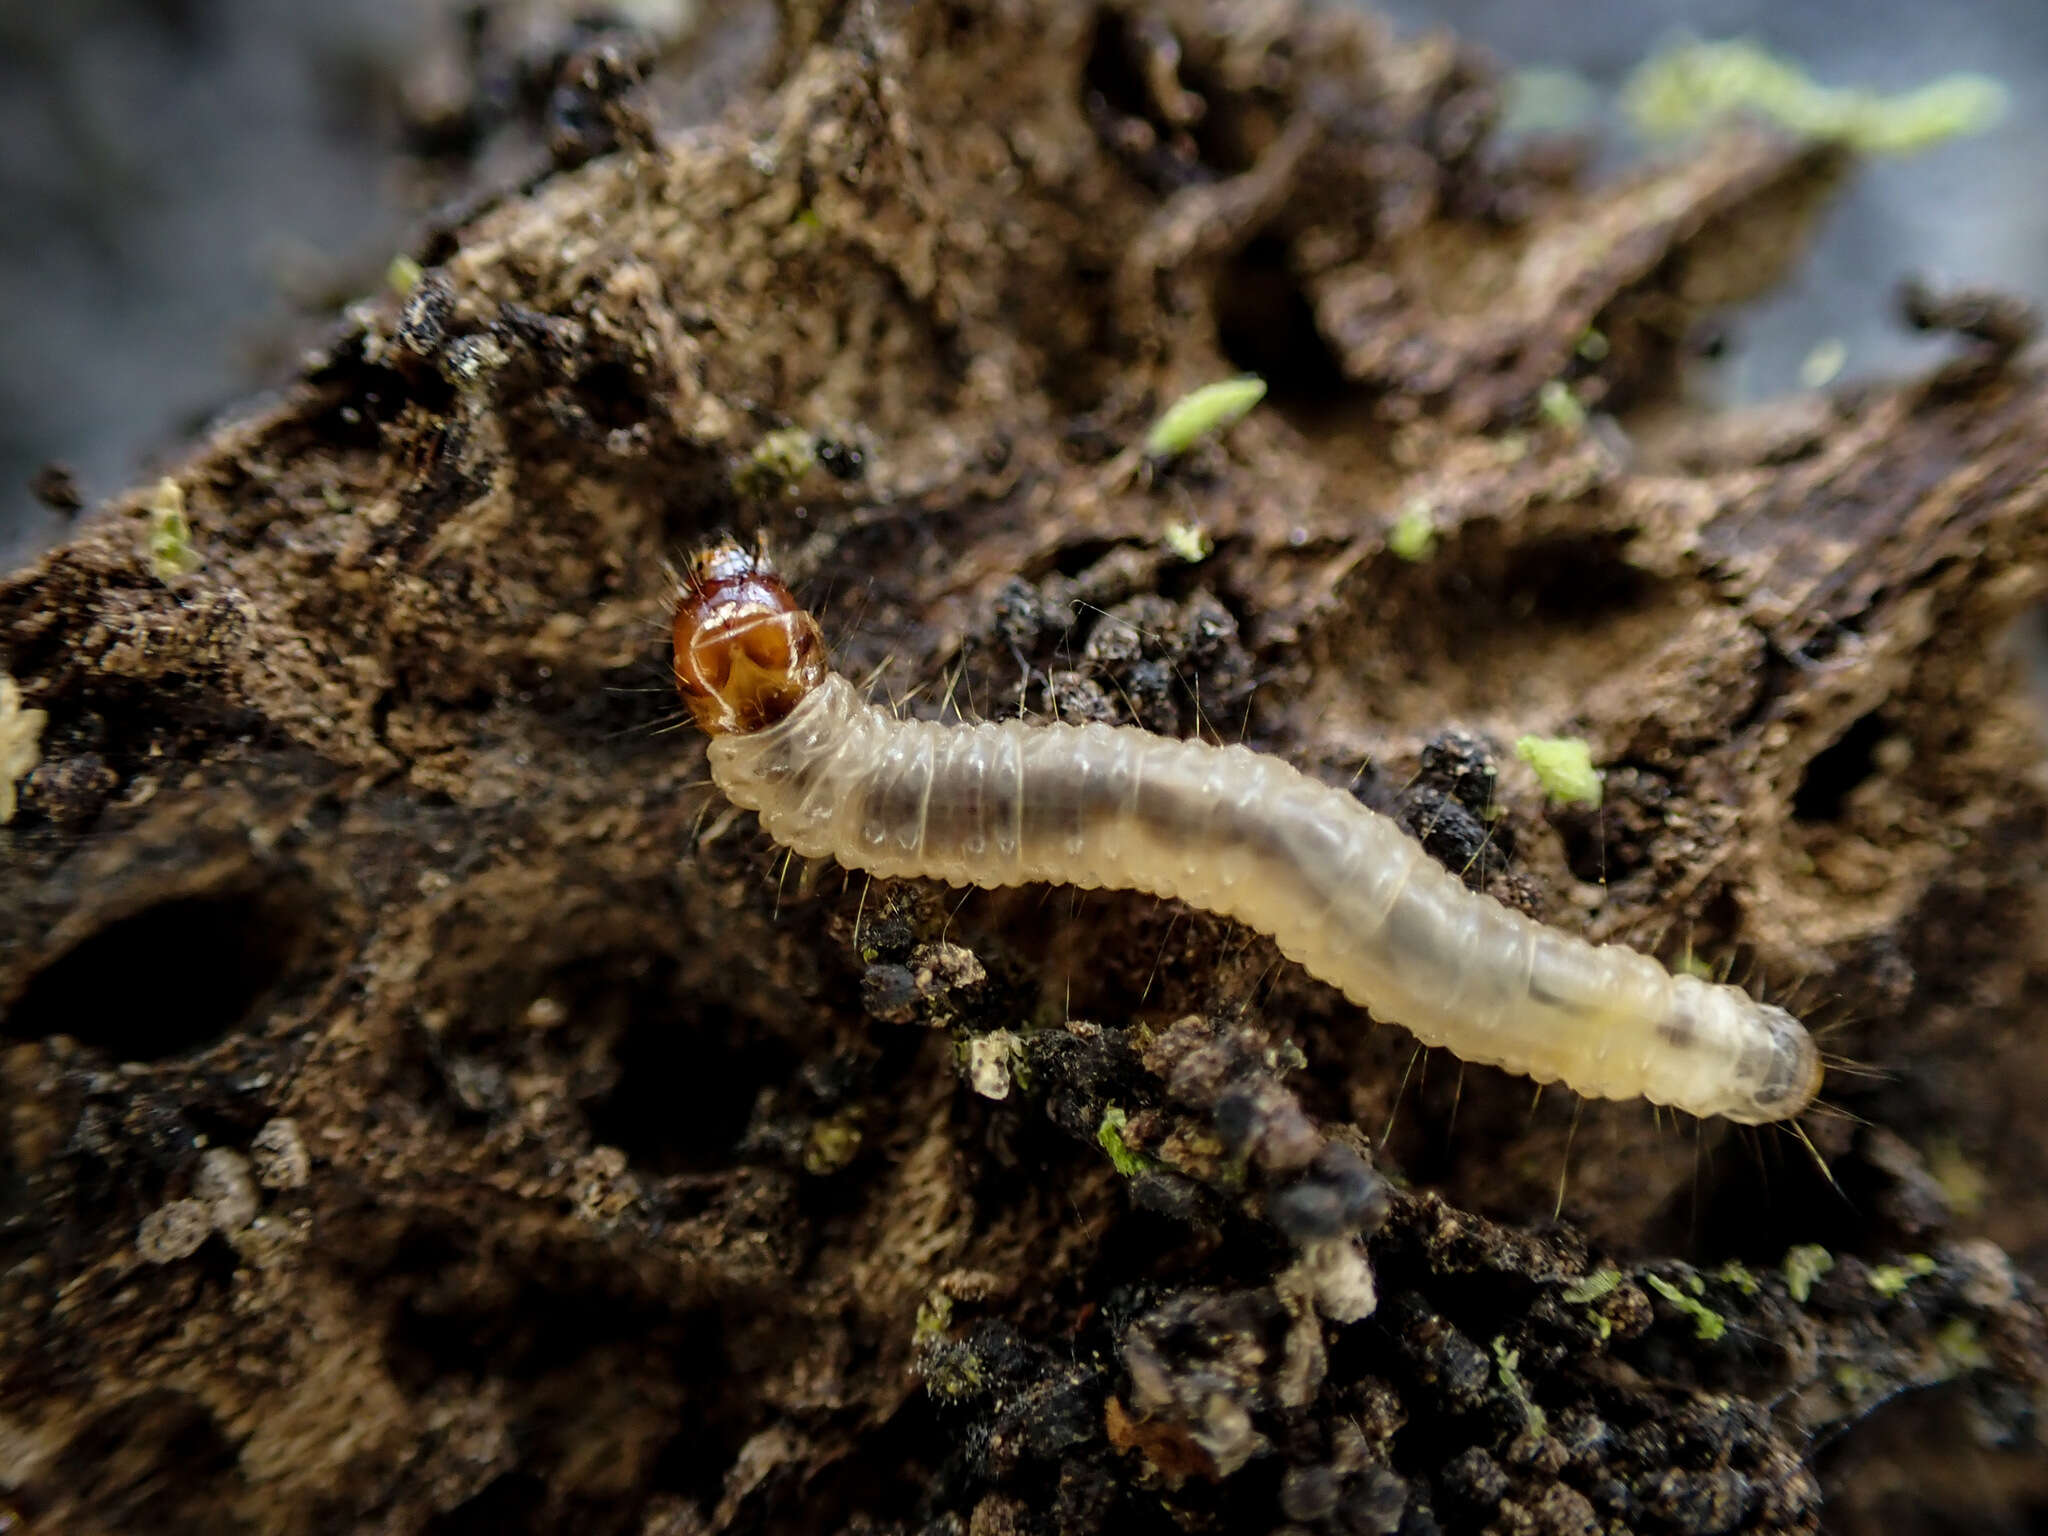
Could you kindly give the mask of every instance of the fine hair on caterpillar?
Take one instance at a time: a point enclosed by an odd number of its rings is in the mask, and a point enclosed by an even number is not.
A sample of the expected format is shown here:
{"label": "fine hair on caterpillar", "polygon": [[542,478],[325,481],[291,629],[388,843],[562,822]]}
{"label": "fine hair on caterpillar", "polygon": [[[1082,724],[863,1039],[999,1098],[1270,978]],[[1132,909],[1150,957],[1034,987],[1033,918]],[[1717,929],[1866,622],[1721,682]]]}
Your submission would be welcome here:
{"label": "fine hair on caterpillar", "polygon": [[1466,887],[1393,822],[1268,753],[1156,735],[1134,727],[897,719],[828,667],[822,632],[762,554],[722,542],[693,558],[678,585],[673,623],[675,681],[694,720],[708,734],[712,781],[791,852],[884,876],[990,888],[1034,884],[1143,891],[1230,918],[1271,937],[1283,954],[1372,1014],[1460,1057],[1601,1098],[1641,1098],[1695,1114],[1757,1124],[1796,1117],[1814,1100],[1824,1068],[1812,1037],[1793,1015],[1728,985],[1669,971],[1647,954],[1557,931]]}

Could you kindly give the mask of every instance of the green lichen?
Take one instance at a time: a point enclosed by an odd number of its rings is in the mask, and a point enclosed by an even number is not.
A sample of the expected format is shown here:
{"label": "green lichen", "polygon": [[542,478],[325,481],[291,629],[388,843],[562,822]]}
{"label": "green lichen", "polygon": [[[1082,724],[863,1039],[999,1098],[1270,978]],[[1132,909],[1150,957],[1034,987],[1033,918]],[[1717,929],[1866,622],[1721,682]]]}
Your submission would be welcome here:
{"label": "green lichen", "polygon": [[933,1290],[919,1303],[914,1326],[913,1345],[922,1345],[942,1339],[950,1327],[953,1313],[953,1299],[941,1291]]}
{"label": "green lichen", "polygon": [[1869,1270],[1868,1283],[1872,1291],[1880,1297],[1893,1298],[1902,1293],[1913,1280],[1932,1274],[1938,1266],[1930,1256],[1923,1254],[1908,1255],[1904,1265],[1876,1265]]}
{"label": "green lichen", "polygon": [[1125,1177],[1133,1177],[1153,1167],[1153,1160],[1134,1150],[1126,1143],[1123,1132],[1129,1118],[1122,1108],[1112,1104],[1106,1108],[1098,1125],[1097,1140],[1118,1172]]}
{"label": "green lichen", "polygon": [[1830,1375],[1837,1387],[1852,1404],[1864,1401],[1881,1389],[1879,1381],[1863,1368],[1847,1363],[1836,1364]]}
{"label": "green lichen", "polygon": [[1944,1364],[1955,1374],[1987,1368],[1991,1362],[1976,1325],[1968,1318],[1956,1317],[1942,1325],[1934,1334],[1935,1347]]}
{"label": "green lichen", "polygon": [[1156,459],[1172,459],[1186,452],[1204,437],[1229,427],[1249,412],[1264,396],[1268,387],[1260,377],[1247,375],[1202,386],[1175,401],[1159,416],[1150,429],[1143,444],[1146,454]]}
{"label": "green lichen", "polygon": [[809,1130],[803,1154],[803,1164],[806,1171],[814,1175],[833,1173],[846,1166],[857,1154],[862,1142],[862,1132],[854,1116],[849,1114],[813,1123]]}
{"label": "green lichen", "polygon": [[[1670,1282],[1656,1275],[1646,1275],[1642,1277],[1647,1286],[1693,1319],[1696,1339],[1704,1343],[1715,1343],[1725,1336],[1726,1320],[1717,1312]],[[1697,1282],[1696,1276],[1690,1279]]]}
{"label": "green lichen", "polygon": [[1585,408],[1570,387],[1561,380],[1550,380],[1541,386],[1538,393],[1538,411],[1546,421],[1569,435],[1575,435],[1584,429],[1586,418]]}
{"label": "green lichen", "polygon": [[1525,736],[1515,742],[1515,753],[1534,770],[1548,798],[1555,802],[1598,808],[1602,802],[1602,773],[1593,767],[1589,743],[1582,738]]}
{"label": "green lichen", "polygon": [[1838,338],[1827,338],[1815,345],[1800,364],[1799,379],[1802,387],[1815,390],[1822,389],[1839,377],[1848,359],[1847,345]]}
{"label": "green lichen", "polygon": [[1641,134],[1658,139],[1691,134],[1737,114],[1759,117],[1806,138],[1835,143],[1869,154],[1909,154],[1951,138],[1985,131],[2004,114],[2008,94],[1999,82],[1983,75],[1953,74],[1897,95],[1820,85],[1793,63],[1746,39],[1720,42],[1686,41],[1642,63],[1622,90],[1622,107]]}
{"label": "green lichen", "polygon": [[1547,1433],[1547,1414],[1533,1399],[1518,1372],[1519,1351],[1508,1347],[1505,1336],[1496,1336],[1492,1341],[1491,1348],[1503,1387],[1522,1409],[1525,1417],[1525,1427],[1530,1434],[1540,1436]]}
{"label": "green lichen", "polygon": [[1583,1304],[1601,1299],[1615,1291],[1623,1279],[1620,1270],[1610,1267],[1602,1267],[1566,1287],[1560,1295],[1566,1303]]}
{"label": "green lichen", "polygon": [[409,296],[417,286],[424,273],[421,264],[408,254],[400,253],[392,258],[385,272],[385,284],[393,294],[401,298]]}
{"label": "green lichen", "polygon": [[192,530],[186,514],[184,494],[178,482],[167,477],[159,481],[148,506],[148,553],[152,569],[160,580],[194,572],[203,563],[192,541]]}
{"label": "green lichen", "polygon": [[1592,363],[1603,361],[1610,353],[1609,339],[1601,330],[1589,327],[1581,336],[1575,347],[1576,355],[1583,360]]}
{"label": "green lichen", "polygon": [[1387,548],[1398,558],[1411,563],[1425,561],[1434,551],[1437,541],[1432,507],[1426,499],[1417,498],[1406,505],[1388,532]]}
{"label": "green lichen", "polygon": [[1788,1293],[1795,1302],[1804,1305],[1809,1298],[1816,1281],[1835,1267],[1836,1259],[1824,1246],[1805,1243],[1788,1249],[1782,1261],[1782,1269]]}
{"label": "green lichen", "polygon": [[769,499],[783,494],[803,478],[816,463],[816,441],[811,433],[792,427],[769,432],[762,438],[753,451],[733,472],[731,485],[737,494],[754,499]]}
{"label": "green lichen", "polygon": [[1925,1159],[1929,1172],[1956,1213],[1965,1216],[1975,1215],[1983,1209],[1989,1182],[1983,1170],[1964,1153],[1958,1141],[1945,1137],[1934,1140],[1925,1148]]}
{"label": "green lichen", "polygon": [[929,1394],[942,1401],[957,1402],[980,1396],[988,1389],[988,1377],[985,1365],[970,1345],[932,1337],[917,1358],[916,1368]]}

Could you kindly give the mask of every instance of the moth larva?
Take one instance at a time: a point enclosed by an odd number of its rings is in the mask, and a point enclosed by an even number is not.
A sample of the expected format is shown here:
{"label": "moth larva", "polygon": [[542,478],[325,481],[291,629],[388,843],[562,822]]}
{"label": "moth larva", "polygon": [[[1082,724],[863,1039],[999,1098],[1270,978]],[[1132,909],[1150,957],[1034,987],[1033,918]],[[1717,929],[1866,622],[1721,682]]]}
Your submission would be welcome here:
{"label": "moth larva", "polygon": [[697,723],[710,735],[709,770],[720,789],[795,853],[881,874],[987,887],[1042,883],[1144,891],[1230,917],[1272,937],[1282,952],[1374,1014],[1462,1057],[1600,1098],[1641,1097],[1695,1114],[1757,1124],[1798,1115],[1815,1097],[1823,1070],[1813,1039],[1792,1015],[1732,987],[1669,972],[1652,958],[1620,945],[1595,945],[1532,920],[1465,886],[1390,821],[1270,755],[1102,725],[948,724],[894,718],[828,668],[822,632],[765,560],[728,543],[699,556],[687,573],[674,616],[675,680]]}

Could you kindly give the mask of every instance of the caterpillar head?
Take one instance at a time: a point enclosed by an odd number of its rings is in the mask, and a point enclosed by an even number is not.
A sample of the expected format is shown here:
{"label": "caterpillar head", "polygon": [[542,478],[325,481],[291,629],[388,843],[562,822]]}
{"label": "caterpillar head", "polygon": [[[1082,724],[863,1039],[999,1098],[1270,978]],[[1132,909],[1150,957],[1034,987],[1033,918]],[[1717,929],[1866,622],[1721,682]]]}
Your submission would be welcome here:
{"label": "caterpillar head", "polygon": [[827,675],[825,644],[815,619],[799,605],[766,557],[728,540],[701,552],[688,563],[678,584],[673,621],[674,675],[679,691],[699,727],[712,736],[759,731],[784,719]]}

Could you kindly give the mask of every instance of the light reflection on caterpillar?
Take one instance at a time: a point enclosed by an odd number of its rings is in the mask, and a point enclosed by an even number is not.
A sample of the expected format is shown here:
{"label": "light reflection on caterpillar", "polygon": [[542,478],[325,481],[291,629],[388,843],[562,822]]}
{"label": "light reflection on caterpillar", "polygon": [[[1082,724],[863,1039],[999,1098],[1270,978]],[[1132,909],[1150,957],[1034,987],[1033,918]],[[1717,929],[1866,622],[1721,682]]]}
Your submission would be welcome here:
{"label": "light reflection on caterpillar", "polygon": [[828,668],[822,632],[763,558],[726,543],[699,555],[685,575],[674,616],[675,681],[706,734],[713,781],[794,853],[890,877],[921,877],[986,887],[1041,883],[1144,891],[1230,917],[1272,937],[1283,953],[1375,1015],[1459,1056],[1600,1098],[1642,1098],[1697,1114],[1756,1124],[1796,1116],[1814,1100],[1823,1070],[1813,1039],[1793,1016],[1734,987],[1670,973],[1654,959],[1620,945],[1594,946],[1470,891],[1389,820],[1271,756],[1120,727],[900,721]]}

